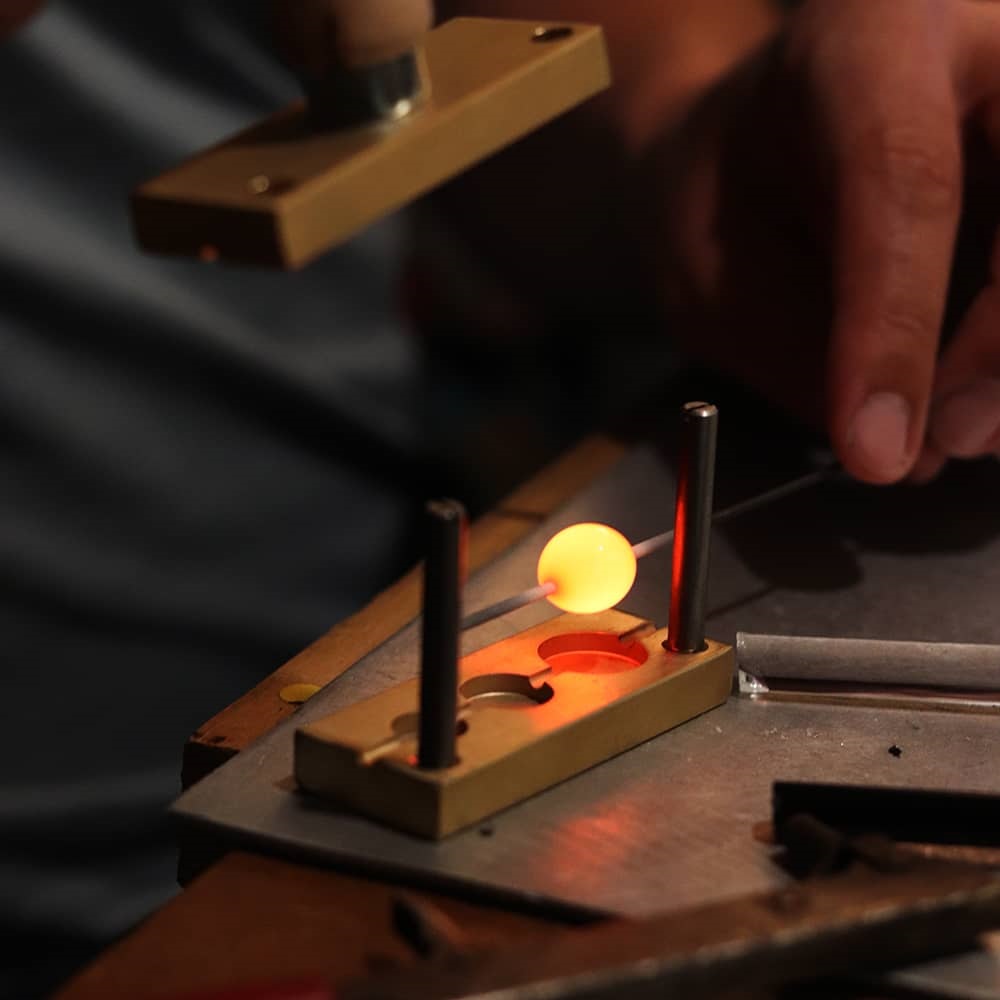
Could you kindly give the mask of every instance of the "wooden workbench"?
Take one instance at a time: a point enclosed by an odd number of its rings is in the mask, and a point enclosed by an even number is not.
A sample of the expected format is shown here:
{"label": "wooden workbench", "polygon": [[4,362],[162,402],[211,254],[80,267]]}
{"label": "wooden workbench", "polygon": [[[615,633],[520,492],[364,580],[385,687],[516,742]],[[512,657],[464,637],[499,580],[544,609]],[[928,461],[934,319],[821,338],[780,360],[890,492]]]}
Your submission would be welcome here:
{"label": "wooden workbench", "polygon": [[[230,854],[210,868],[180,895],[70,981],[57,995],[60,1000],[107,1000],[114,997],[178,997],[191,992],[317,975],[328,980],[361,974],[374,963],[413,957],[408,948],[393,934],[388,914],[393,887],[244,854]],[[280,695],[291,684],[325,685],[416,616],[420,602],[420,570],[415,568],[354,615],[337,626],[195,732],[184,750],[182,776],[187,787],[294,712],[296,707]],[[625,446],[608,436],[590,437],[527,482],[471,527],[469,553],[470,570],[480,568],[499,556],[590,481],[611,467],[625,453]],[[474,936],[499,938],[534,933],[547,924],[541,917],[507,912],[422,893]]]}

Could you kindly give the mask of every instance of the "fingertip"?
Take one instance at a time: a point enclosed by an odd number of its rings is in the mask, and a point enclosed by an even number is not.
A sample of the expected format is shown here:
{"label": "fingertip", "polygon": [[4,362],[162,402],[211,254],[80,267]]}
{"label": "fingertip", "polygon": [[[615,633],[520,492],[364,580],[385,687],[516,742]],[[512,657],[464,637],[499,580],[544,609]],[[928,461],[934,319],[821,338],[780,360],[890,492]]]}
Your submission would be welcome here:
{"label": "fingertip", "polygon": [[948,394],[936,402],[931,415],[930,435],[938,451],[947,455],[960,458],[972,458],[993,451],[1000,431],[1000,378],[980,376]]}
{"label": "fingertip", "polygon": [[858,479],[875,484],[890,484],[898,481],[906,475],[912,463],[909,443],[913,409],[905,397],[895,391],[876,391],[868,396],[851,418],[840,452],[841,460],[846,470]]}

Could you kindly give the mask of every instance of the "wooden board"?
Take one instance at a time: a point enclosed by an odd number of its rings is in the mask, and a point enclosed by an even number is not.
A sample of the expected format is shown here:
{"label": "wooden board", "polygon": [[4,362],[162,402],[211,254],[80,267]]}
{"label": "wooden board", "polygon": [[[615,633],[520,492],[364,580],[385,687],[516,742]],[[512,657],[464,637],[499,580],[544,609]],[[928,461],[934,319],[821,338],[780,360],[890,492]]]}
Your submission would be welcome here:
{"label": "wooden board", "polygon": [[[393,970],[338,987],[337,1000],[483,1000],[487,998],[544,998],[548,1000],[619,1000],[623,998],[712,998],[716,1000],[774,1000],[776,987],[795,982],[802,988],[791,996],[872,999],[889,995],[871,981],[867,990],[858,979],[902,963],[951,954],[973,946],[977,937],[1000,921],[1000,883],[990,870],[965,865],[904,861],[886,850],[886,869],[856,863],[840,874],[811,878],[782,890],[707,905],[638,922],[616,921],[550,935],[530,949],[520,941],[461,962],[449,954],[416,967]],[[995,991],[916,990],[891,996],[995,997]],[[821,977],[838,979],[827,992],[815,981]]]}
{"label": "wooden board", "polygon": [[[377,596],[360,611],[340,623],[228,707],[200,726],[184,747],[182,786],[189,787],[298,710],[299,705],[282,700],[281,694],[289,685],[304,684],[322,687],[338,677],[351,666],[412,621],[420,611],[422,570],[419,566]],[[626,453],[627,445],[607,435],[593,435],[544,468],[471,526],[468,553],[469,569],[473,572],[495,560],[594,479],[605,472]]]}
{"label": "wooden board", "polygon": [[595,26],[571,25],[567,33],[536,37],[538,23],[460,17],[427,34],[425,52],[432,94],[418,110],[391,126],[381,125],[341,131],[312,131],[308,125],[304,103],[297,103],[257,126],[140,186],[132,197],[136,239],[146,250],[258,265],[297,268],[382,217],[575,106],[606,87],[610,79],[602,32]]}
{"label": "wooden board", "polygon": [[[732,648],[712,641],[702,653],[671,653],[661,646],[667,630],[655,631],[646,621],[614,610],[595,615],[563,615],[468,655],[460,664],[457,764],[434,770],[417,768],[415,759],[419,681],[408,681],[297,730],[295,744],[295,777],[301,788],[404,831],[435,840],[451,834],[631,748],[723,703],[730,692],[734,670]],[[631,637],[646,626],[646,636]]]}

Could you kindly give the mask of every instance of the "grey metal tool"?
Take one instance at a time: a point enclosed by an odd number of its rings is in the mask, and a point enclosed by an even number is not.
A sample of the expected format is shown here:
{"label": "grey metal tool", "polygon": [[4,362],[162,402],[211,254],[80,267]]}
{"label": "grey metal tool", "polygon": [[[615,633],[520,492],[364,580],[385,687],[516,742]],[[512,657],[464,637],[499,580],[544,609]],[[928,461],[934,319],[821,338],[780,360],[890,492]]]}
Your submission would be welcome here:
{"label": "grey metal tool", "polygon": [[1000,692],[1000,645],[944,642],[903,641],[868,638],[843,638],[749,633],[740,631],[736,637],[736,658],[741,673],[740,686],[745,693],[761,693],[780,682],[870,685],[910,688],[925,688],[975,692]]}

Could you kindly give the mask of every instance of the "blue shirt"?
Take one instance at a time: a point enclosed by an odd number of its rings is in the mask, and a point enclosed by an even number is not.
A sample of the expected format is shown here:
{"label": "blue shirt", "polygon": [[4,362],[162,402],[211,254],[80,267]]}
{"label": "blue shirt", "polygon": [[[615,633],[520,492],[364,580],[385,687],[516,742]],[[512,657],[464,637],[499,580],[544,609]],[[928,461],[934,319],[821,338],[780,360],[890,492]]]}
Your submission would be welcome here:
{"label": "blue shirt", "polygon": [[410,509],[404,474],[417,442],[414,349],[396,307],[401,234],[398,220],[383,224],[299,274],[266,273],[143,256],[130,238],[127,195],[133,186],[293,99],[297,88],[270,49],[259,4],[226,0],[66,0],[55,3],[0,47],[0,626],[5,707],[0,737],[0,924],[101,942],[128,927],[172,892],[175,871],[163,810],[177,791],[182,744],[193,729],[350,611],[395,568]]}

